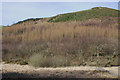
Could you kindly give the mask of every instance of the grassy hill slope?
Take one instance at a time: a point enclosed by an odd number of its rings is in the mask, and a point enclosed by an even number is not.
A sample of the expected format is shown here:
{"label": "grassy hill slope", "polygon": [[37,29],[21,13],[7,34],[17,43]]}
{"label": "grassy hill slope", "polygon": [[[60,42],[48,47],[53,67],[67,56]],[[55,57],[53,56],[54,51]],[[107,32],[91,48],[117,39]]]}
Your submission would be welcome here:
{"label": "grassy hill slope", "polygon": [[[54,20],[50,18],[36,19],[38,20],[31,19],[26,20],[10,27],[8,27],[2,28],[2,53],[3,61],[8,62],[23,64],[28,64],[36,66],[45,67],[50,67],[71,66],[89,65],[96,66],[117,66],[118,64],[118,29],[117,12],[116,10],[105,8],[103,8],[103,11],[101,11],[101,8],[94,8],[92,9],[78,12],[74,13],[63,14],[58,16],[55,17],[57,18],[51,17],[55,19]],[[79,15],[74,19],[73,17],[67,20],[66,21],[66,16],[70,15],[75,14],[81,14],[83,15]],[[104,12],[106,11],[104,9],[108,9],[108,11]],[[71,20],[75,20],[76,21],[69,21]],[[56,22],[55,21],[59,21],[61,21],[56,23]],[[96,15],[98,18],[94,17]],[[83,17],[78,17],[78,16],[82,16]],[[106,17],[101,17],[101,16],[105,16]],[[88,14],[85,12],[89,12]],[[100,14],[97,12],[101,12]],[[84,20],[82,21],[78,21],[80,20]],[[54,21],[52,22],[49,20]],[[62,22],[65,21],[67,22]]]}
{"label": "grassy hill slope", "polygon": [[52,17],[46,18],[32,18],[21,21],[16,22],[18,23],[12,24],[14,25],[18,24],[25,23],[29,22],[37,24],[37,21],[52,22],[59,22],[74,21],[81,21],[91,19],[100,18],[98,19],[103,19],[111,17],[118,17],[118,13],[119,11],[114,9],[103,7],[94,7],[94,8],[87,10],[77,12],[62,14]]}
{"label": "grassy hill slope", "polygon": [[64,14],[58,15],[49,19],[48,22],[58,22],[73,21],[79,21],[91,19],[96,18],[100,18],[100,19],[104,18],[113,17],[118,17],[118,10],[108,8],[102,7],[96,7],[89,10],[86,10],[77,12]]}

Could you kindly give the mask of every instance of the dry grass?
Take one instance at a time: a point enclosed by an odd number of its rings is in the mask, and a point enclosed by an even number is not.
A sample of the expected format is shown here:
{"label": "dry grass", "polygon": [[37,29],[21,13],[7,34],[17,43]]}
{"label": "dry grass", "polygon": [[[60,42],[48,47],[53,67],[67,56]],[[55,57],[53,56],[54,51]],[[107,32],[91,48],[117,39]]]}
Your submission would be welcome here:
{"label": "dry grass", "polygon": [[[27,25],[23,23],[21,24],[17,24],[10,27],[3,28],[3,60],[7,60],[10,61],[18,59],[24,59],[28,60],[28,58],[34,54],[39,53],[42,55],[44,54],[47,57],[51,55],[55,55],[56,57],[61,55],[66,57],[70,57],[70,61],[69,65],[80,65],[87,64],[86,62],[90,60],[92,61],[93,59],[95,62],[97,61],[96,54],[100,54],[101,57],[106,59],[106,56],[113,56],[114,53],[116,57],[117,56],[118,48],[117,50],[118,44],[118,34],[117,21],[114,21],[112,22],[113,19],[107,19],[102,21],[98,19],[95,20],[90,20],[81,22],[77,21],[71,22],[60,22],[56,23],[50,22],[43,22],[37,21],[37,24],[31,23],[33,22],[28,22]],[[111,58],[107,58],[108,60]],[[61,62],[60,66],[62,64]]]}

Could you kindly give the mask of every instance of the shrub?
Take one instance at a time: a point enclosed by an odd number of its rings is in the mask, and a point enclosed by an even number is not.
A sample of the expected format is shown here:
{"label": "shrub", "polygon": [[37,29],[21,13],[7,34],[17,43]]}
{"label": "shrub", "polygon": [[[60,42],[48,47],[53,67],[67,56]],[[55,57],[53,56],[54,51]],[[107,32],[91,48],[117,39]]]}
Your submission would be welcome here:
{"label": "shrub", "polygon": [[69,66],[70,65],[70,61],[69,57],[65,56],[54,56],[52,59],[53,63],[53,67],[58,67],[65,66]]}
{"label": "shrub", "polygon": [[41,54],[35,54],[31,56],[30,59],[30,64],[36,67],[56,67],[65,66],[69,65],[69,61],[67,57],[61,56],[55,56],[53,57],[49,56],[45,56]]}
{"label": "shrub", "polygon": [[35,54],[31,56],[30,59],[30,64],[36,67],[49,67],[51,64],[52,66],[52,64],[49,58],[46,57],[40,54]]}

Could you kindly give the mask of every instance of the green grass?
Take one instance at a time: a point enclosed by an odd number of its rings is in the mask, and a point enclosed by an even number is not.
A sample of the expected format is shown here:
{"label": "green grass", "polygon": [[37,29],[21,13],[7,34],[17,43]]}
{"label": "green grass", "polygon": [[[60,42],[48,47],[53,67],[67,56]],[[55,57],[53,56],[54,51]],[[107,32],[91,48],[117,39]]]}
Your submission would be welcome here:
{"label": "green grass", "polygon": [[11,26],[0,26],[1,30],[3,28],[9,27]]}
{"label": "green grass", "polygon": [[89,10],[82,11],[71,13],[63,14],[55,16],[49,19],[48,22],[59,22],[74,21],[79,21],[86,20],[94,18],[99,18],[99,19],[103,18],[107,17],[105,18],[110,17],[118,17],[118,10],[108,8],[102,7],[97,7],[93,8]]}

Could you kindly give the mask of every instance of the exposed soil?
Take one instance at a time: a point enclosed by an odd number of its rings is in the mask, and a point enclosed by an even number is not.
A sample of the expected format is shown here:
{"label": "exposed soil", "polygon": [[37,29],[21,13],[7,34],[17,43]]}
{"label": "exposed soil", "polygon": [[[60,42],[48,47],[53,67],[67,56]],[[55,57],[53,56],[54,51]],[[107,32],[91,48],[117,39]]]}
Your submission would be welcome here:
{"label": "exposed soil", "polygon": [[71,67],[66,67],[50,68],[43,68],[41,67],[37,68],[27,65],[11,64],[0,63],[0,73],[2,70],[2,77],[5,78],[118,78],[118,67],[97,67],[87,66]]}

